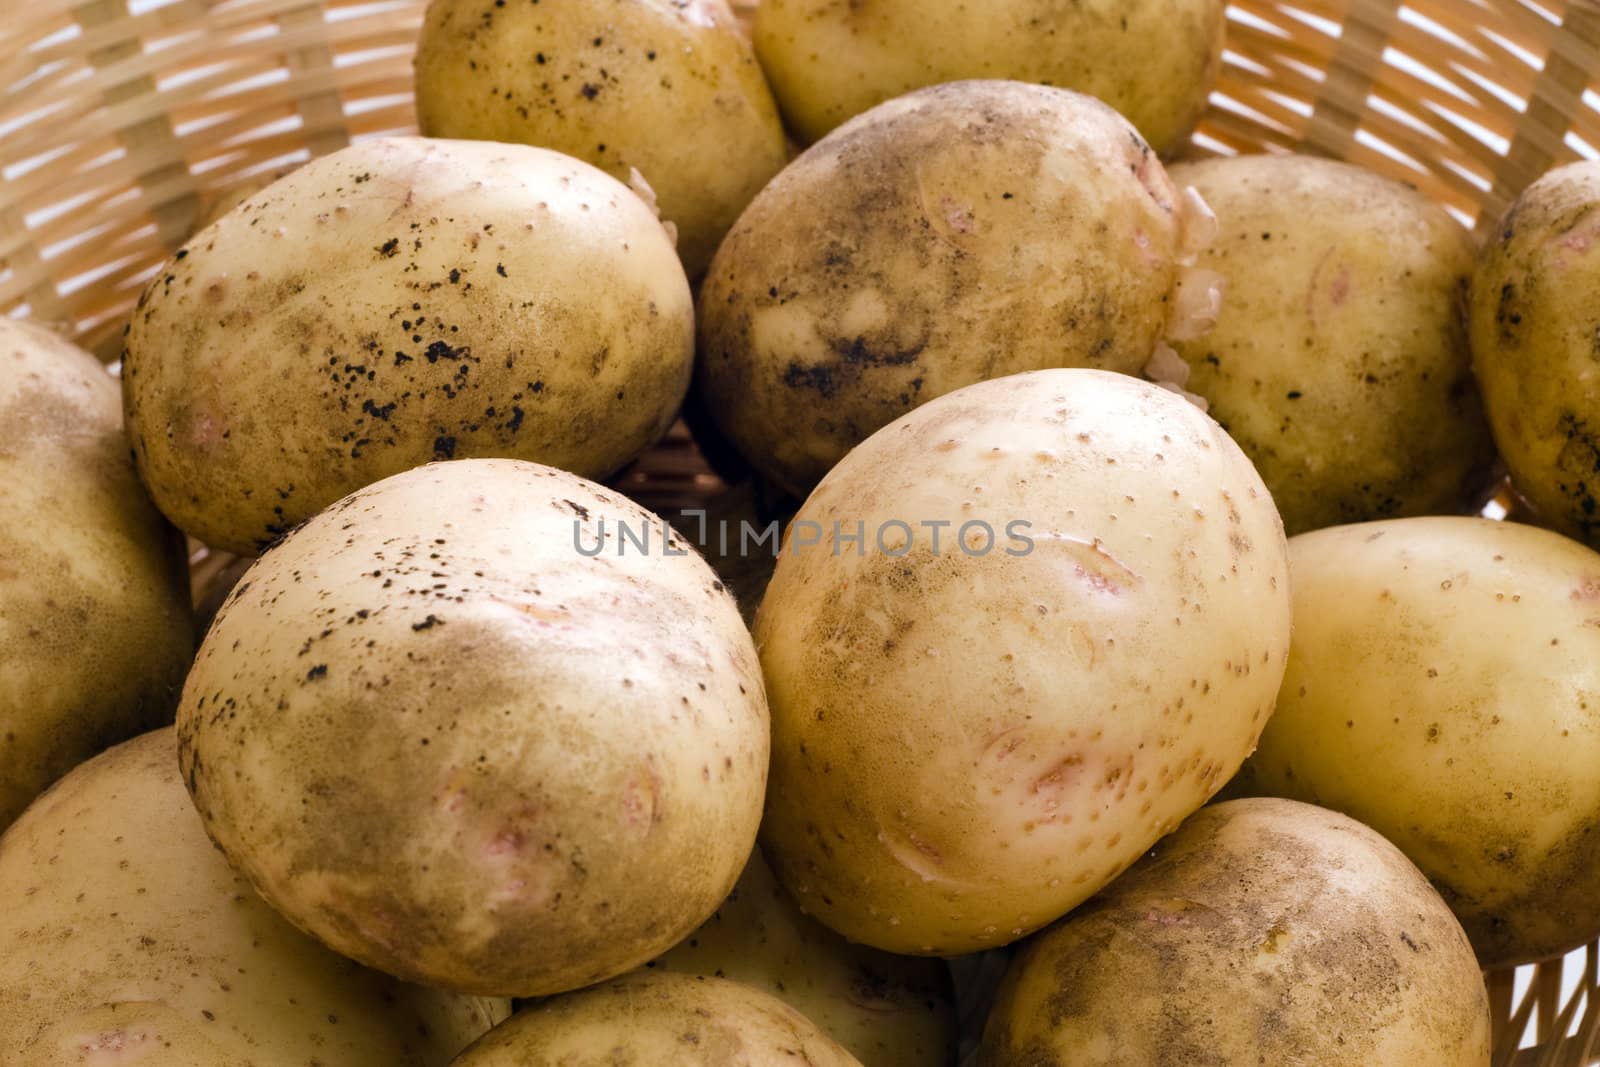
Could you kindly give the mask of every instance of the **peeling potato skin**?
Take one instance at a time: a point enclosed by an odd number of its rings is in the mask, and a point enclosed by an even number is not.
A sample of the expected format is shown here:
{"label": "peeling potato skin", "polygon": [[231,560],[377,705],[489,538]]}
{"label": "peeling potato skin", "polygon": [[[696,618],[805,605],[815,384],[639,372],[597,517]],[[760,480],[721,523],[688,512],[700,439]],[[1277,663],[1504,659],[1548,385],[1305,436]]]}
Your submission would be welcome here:
{"label": "peeling potato skin", "polygon": [[250,890],[207,839],[178,773],[175,736],[170,728],[141,736],[79,767],[40,798],[0,841],[0,1021],[0,1061],[32,1067],[110,1067],[126,1063],[165,1067],[261,1067],[319,1062],[354,1067],[438,1067],[510,1014],[509,1003],[407,986],[334,955],[287,924]]}
{"label": "peeling potato skin", "polygon": [[1466,937],[1442,900],[1412,864],[1379,834],[1341,815],[1291,801],[1247,798],[1205,808],[1097,897],[1033,940],[1012,964],[986,1028],[979,1067],[1221,1067],[1266,1063],[1279,1067],[1486,1067],[1490,1062],[1490,1014],[1486,989]]}
{"label": "peeling potato skin", "polygon": [[210,546],[252,555],[327,505],[360,487],[432,460],[484,456],[534,460],[591,477],[605,477],[664,434],[687,389],[693,358],[693,309],[688,284],[669,240],[649,208],[630,190],[588,165],[540,148],[405,137],[365,141],[299,168],[195,236],[151,283],[132,318],[124,364],[124,403],[138,469],[165,515]]}
{"label": "peeling potato skin", "polygon": [[1600,286],[1600,163],[1584,162],[1557,168],[1529,187],[1493,232],[1474,277],[1471,304],[1471,339],[1475,366],[1496,440],[1517,488],[1553,528],[1600,548],[1600,355],[1600,312],[1593,295]]}
{"label": "peeling potato skin", "polygon": [[[699,556],[662,554],[657,521],[651,555],[615,553],[620,519],[638,531],[648,515],[623,497],[564,472],[507,459],[431,464],[346,497],[266,553],[229,596],[203,644],[178,714],[181,766],[208,831],[269,901],[298,925],[345,955],[408,980],[473,993],[525,996],[554,994],[632,969],[666,950],[706,919],[730,891],[754,843],[767,771],[769,723],[756,652],[731,598]],[[607,551],[588,559],[573,547],[596,543],[604,519]]]}
{"label": "peeling potato skin", "polygon": [[183,542],[151,504],[135,473],[123,430],[116,382],[93,357],[45,329],[0,317],[0,479],[7,488],[0,495],[0,830],[4,830],[49,783],[107,746],[169,722],[195,648]]}
{"label": "peeling potato skin", "polygon": [[[935,401],[887,427],[849,455],[811,495],[789,530],[813,520],[826,532],[818,548],[785,551],[758,613],[756,628],[773,716],[773,758],[762,838],[766,856],[802,908],[850,939],[896,953],[949,956],[1003,945],[1047,924],[1100,889],[1227,782],[1252,748],[1277,692],[1290,638],[1287,558],[1279,521],[1260,479],[1218,425],[1175,394],[1122,374],[1074,369],[1034,372],[975,385]],[[832,542],[832,524],[864,522],[868,538],[886,521],[952,521],[936,558],[926,529],[903,558]],[[952,550],[959,524],[980,518],[994,525],[998,549],[981,557]],[[1033,552],[1007,557],[1006,525],[1015,519],[1032,522]]]}
{"label": "peeling potato skin", "polygon": [[1200,256],[1199,267],[1222,273],[1227,283],[1221,316],[1208,336],[1174,345],[1192,369],[1187,388],[1209,400],[1211,412],[1249,455],[1272,492],[1289,533],[1373,519],[1466,510],[1486,492],[1494,450],[1471,371],[1465,321],[1465,297],[1476,254],[1471,237],[1447,212],[1410,188],[1347,163],[1275,154],[1174,165],[1171,180],[1198,190],[1220,219],[1218,239]]}
{"label": "peeling potato skin", "polygon": [[763,0],[756,12],[754,32],[757,51],[788,122],[805,141],[815,141],[852,117],[892,97],[933,84],[971,78],[1004,78],[1053,85],[1096,96],[1128,117],[1163,154],[1176,150],[1196,125],[1221,67],[1225,4],[1218,0],[1076,0],[1070,5],[1050,0],[993,0],[980,4],[943,0]]}
{"label": "peeling potato skin", "polygon": [[742,209],[788,160],[788,148],[776,105],[753,51],[724,0],[547,0],[496,5],[492,0],[433,0],[427,11],[416,58],[418,118],[423,134],[541,145],[584,160],[626,182],[635,167],[656,191],[664,217],[678,225],[681,256],[691,277],[698,277]]}
{"label": "peeling potato skin", "polygon": [[935,87],[886,103],[831,134],[785,169],[751,204],[724,242],[700,292],[700,388],[719,427],[763,474],[800,498],[851,448],[910,409],[962,386],[1013,373],[1071,364],[1136,374],[1148,360],[1165,323],[1181,234],[1177,192],[1147,144],[1126,121],[1098,101],[1067,91],[1007,82],[966,82]]}
{"label": "peeling potato skin", "polygon": [[681,1065],[685,1067],[861,1067],[857,1060],[797,1011],[763,991],[724,979],[666,973],[634,974],[527,1008],[462,1054],[451,1067],[616,1067],[620,1065]]}
{"label": "peeling potato skin", "polygon": [[1600,670],[1600,554],[1543,529],[1482,519],[1445,517],[1398,520],[1317,531],[1290,541],[1296,635],[1277,708],[1249,765],[1249,788],[1341,810],[1390,838],[1430,877],[1461,920],[1486,969],[1554,957],[1600,936],[1600,831]]}
{"label": "peeling potato skin", "polygon": [[949,1067],[955,1063],[956,1023],[949,973],[941,961],[892,955],[850,943],[802,913],[779,885],[768,864],[757,849],[729,897],[705,924],[667,953],[646,966],[654,971],[707,975],[741,982],[769,993],[799,1011],[856,1056],[865,1067]]}

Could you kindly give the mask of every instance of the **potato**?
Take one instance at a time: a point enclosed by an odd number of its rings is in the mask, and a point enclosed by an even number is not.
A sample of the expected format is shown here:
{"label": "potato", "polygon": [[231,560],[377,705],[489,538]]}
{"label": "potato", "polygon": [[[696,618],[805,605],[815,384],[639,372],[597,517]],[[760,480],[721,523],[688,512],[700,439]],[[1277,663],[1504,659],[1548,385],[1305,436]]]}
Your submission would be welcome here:
{"label": "potato", "polygon": [[1600,936],[1600,781],[1593,772],[1600,760],[1600,555],[1549,531],[1483,519],[1436,516],[1320,530],[1291,540],[1295,636],[1277,709],[1249,766],[1254,789],[1342,810],[1389,837],[1432,879],[1462,921],[1486,969],[1552,957]]}
{"label": "potato", "polygon": [[1076,0],[1070,5],[1051,0],[990,0],[982,4],[945,0],[879,0],[871,4],[815,0],[762,0],[755,18],[755,45],[788,122],[806,141],[814,141],[853,116],[911,89],[967,78],[1004,78],[1059,86],[1096,96],[1128,117],[1163,154],[1177,149],[1197,123],[1222,64],[1224,0]]}
{"label": "potato", "polygon": [[452,1067],[611,1067],[622,1064],[676,1065],[694,1067],[859,1067],[858,1061],[797,1011],[768,994],[736,982],[709,977],[647,973],[627,976],[590,989],[557,998],[523,1011],[459,1056]]}
{"label": "potato", "polygon": [[251,175],[242,180],[202,194],[199,217],[194,228],[195,233],[213,224],[275,183],[298,169],[298,165],[290,165]]}
{"label": "potato", "polygon": [[801,498],[849,449],[915,406],[973,382],[1023,371],[1074,364],[1135,374],[1149,360],[1168,323],[1168,299],[1184,255],[1190,211],[1143,140],[1124,120],[1096,100],[1067,91],[1007,82],[966,82],[924,90],[873,109],[807,151],[759,195],[725,240],[701,291],[701,388],[717,424],[764,475]]}
{"label": "potato", "polygon": [[169,721],[195,647],[183,543],[152,506],[136,478],[122,426],[116,381],[91,356],[42,328],[0,316],[0,481],[6,488],[0,495],[0,831],[10,824],[43,788],[83,760],[112,744]]}
{"label": "potato", "polygon": [[1175,345],[1192,372],[1185,387],[1206,398],[1212,412],[1263,474],[1290,534],[1339,523],[1463,509],[1485,494],[1494,450],[1471,373],[1462,303],[1475,256],[1471,237],[1446,211],[1407,187],[1349,164],[1307,157],[1273,155],[1211,160],[1172,167],[1173,181],[1197,188],[1221,221],[1219,237],[1202,255],[1199,266],[1226,278],[1226,295],[1211,333]]}
{"label": "potato", "polygon": [[1486,990],[1466,937],[1442,900],[1412,864],[1379,834],[1341,815],[1286,800],[1248,799],[1210,807],[1196,815],[1104,893],[1031,942],[1013,965],[986,1028],[980,1067],[1016,1067],[1066,1063],[1079,1067],[1267,1064],[1300,1067],[1486,1067],[1490,1062],[1490,1015]]}
{"label": "potato", "polygon": [[1474,362],[1495,438],[1517,488],[1539,512],[1542,520],[1594,547],[1600,547],[1600,473],[1600,311],[1592,295],[1600,288],[1600,162],[1588,161],[1555,169],[1528,188],[1493,232],[1474,276],[1471,303],[1471,338]]}
{"label": "potato", "polygon": [[1010,942],[1054,920],[1106,884],[1227,781],[1254,745],[1282,676],[1289,636],[1287,562],[1280,522],[1256,473],[1219,427],[1182,398],[1129,376],[1070,368],[1012,376],[958,390],[892,423],[847,456],[801,507],[755,624],[773,717],[773,754],[763,840],[779,879],[806,910],[852,940],[903,953],[953,955]]}
{"label": "potato", "polygon": [[492,6],[485,0],[431,0],[416,55],[416,103],[423,134],[541,145],[582,159],[626,182],[637,169],[659,197],[664,216],[677,224],[683,261],[691,276],[702,274],[718,243],[746,204],[787,161],[788,149],[777,108],[752,49],[724,0],[560,0]]}
{"label": "potato", "polygon": [[955,1018],[948,973],[943,962],[895,956],[852,944],[802,914],[780,886],[759,851],[755,852],[731,895],[705,924],[665,955],[647,965],[650,969],[729,978],[772,994],[818,1025],[868,1067],[932,1067],[953,1062],[956,1045]]}
{"label": "potato", "polygon": [[179,776],[171,728],[144,735],[83,765],[42,796],[0,843],[0,1062],[35,1067],[128,1064],[168,1067],[273,1067],[319,1063],[354,1067],[438,1067],[509,1014],[509,1003],[409,987],[336,956],[285,923],[233,872],[205,835]]}
{"label": "potato", "polygon": [[596,478],[612,473],[666,432],[687,388],[693,357],[693,308],[687,282],[664,230],[640,198],[593,167],[539,148],[391,137],[367,141],[309,163],[197,235],[152,282],[132,319],[124,366],[125,406],[140,473],[167,517],[210,546],[250,555],[332,502],[365,485],[434,459],[498,456],[536,460]]}
{"label": "potato", "polygon": [[341,500],[263,556],[227,600],[202,645],[178,711],[181,764],[208,832],[273,905],[337,951],[401,978],[471,993],[547,995],[609,978],[650,960],[689,934],[724,900],[753,848],[767,773],[769,721],[755,649],[732,600],[706,564],[678,540],[663,547],[661,522],[620,496],[562,471],[508,459],[433,464],[384,481]]}

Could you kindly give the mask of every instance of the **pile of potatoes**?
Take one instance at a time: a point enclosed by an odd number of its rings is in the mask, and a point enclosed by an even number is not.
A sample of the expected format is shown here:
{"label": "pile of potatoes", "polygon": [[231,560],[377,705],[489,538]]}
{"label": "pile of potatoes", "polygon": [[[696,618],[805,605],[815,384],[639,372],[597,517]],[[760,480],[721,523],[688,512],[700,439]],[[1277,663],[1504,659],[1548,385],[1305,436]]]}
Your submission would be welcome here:
{"label": "pile of potatoes", "polygon": [[[432,0],[416,56],[419,136],[368,139],[232,196],[154,276],[130,317],[119,379],[46,329],[1,320],[0,705],[0,1063],[254,1067],[576,1065],[1238,1065],[1487,1067],[1492,1037],[1483,970],[1552,958],[1600,935],[1600,311],[1600,162],[1572,164],[1535,183],[1481,243],[1417,191],[1347,164],[1286,154],[1178,161],[1221,62],[1221,0],[859,4],[764,0],[750,36],[723,0]],[[703,520],[652,514],[615,486],[682,414],[739,489]],[[246,558],[232,588],[190,590],[182,537]],[[1505,470],[1532,522],[1480,517]]]}

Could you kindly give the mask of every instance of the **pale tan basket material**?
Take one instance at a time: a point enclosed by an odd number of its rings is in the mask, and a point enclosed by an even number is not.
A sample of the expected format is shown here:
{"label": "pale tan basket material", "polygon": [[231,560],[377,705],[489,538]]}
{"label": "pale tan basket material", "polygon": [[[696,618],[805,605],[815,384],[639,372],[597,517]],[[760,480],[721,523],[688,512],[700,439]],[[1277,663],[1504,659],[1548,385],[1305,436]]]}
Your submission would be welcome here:
{"label": "pale tan basket material", "polygon": [[[0,0],[0,311],[50,322],[110,360],[117,358],[123,321],[147,278],[190,232],[209,197],[245,180],[336,149],[355,137],[414,130],[410,57],[425,0]],[[1600,154],[1600,0],[1302,0],[1298,4],[1250,0],[1232,5],[1225,75],[1191,150],[1196,154],[1295,149],[1344,158],[1411,182],[1477,226],[1494,220],[1519,190],[1557,162]],[[1600,949],[1592,946],[1569,961],[1490,976],[1500,1042],[1495,1063],[1532,1067],[1588,1067],[1600,1058]],[[626,477],[629,489],[676,508],[721,489],[681,430]],[[202,587],[227,561],[211,559],[196,571]],[[1539,1047],[1516,1050],[1526,1033]]]}

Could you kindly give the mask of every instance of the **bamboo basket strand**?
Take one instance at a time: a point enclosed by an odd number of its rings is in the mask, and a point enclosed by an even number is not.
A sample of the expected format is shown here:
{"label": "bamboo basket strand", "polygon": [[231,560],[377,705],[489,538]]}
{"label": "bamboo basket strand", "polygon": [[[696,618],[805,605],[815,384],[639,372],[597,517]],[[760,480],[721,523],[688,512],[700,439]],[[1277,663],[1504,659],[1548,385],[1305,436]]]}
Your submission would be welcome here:
{"label": "bamboo basket strand", "polygon": [[[47,322],[109,360],[117,359],[123,322],[146,281],[189,234],[212,199],[241,184],[373,135],[414,131],[410,62],[425,0],[0,0],[0,312]],[[1579,157],[1600,158],[1600,0],[1244,0],[1231,6],[1224,73],[1188,152],[1195,155],[1294,150],[1346,159],[1410,182],[1476,228],[1492,224],[1521,189],[1553,165]],[[1600,1062],[1600,947],[1592,946],[1563,960],[1488,976],[1495,1025],[1497,1067],[1589,1067]],[[724,490],[681,427],[621,480],[627,490],[664,511],[692,506]],[[201,599],[234,567],[196,547],[196,588]]]}

